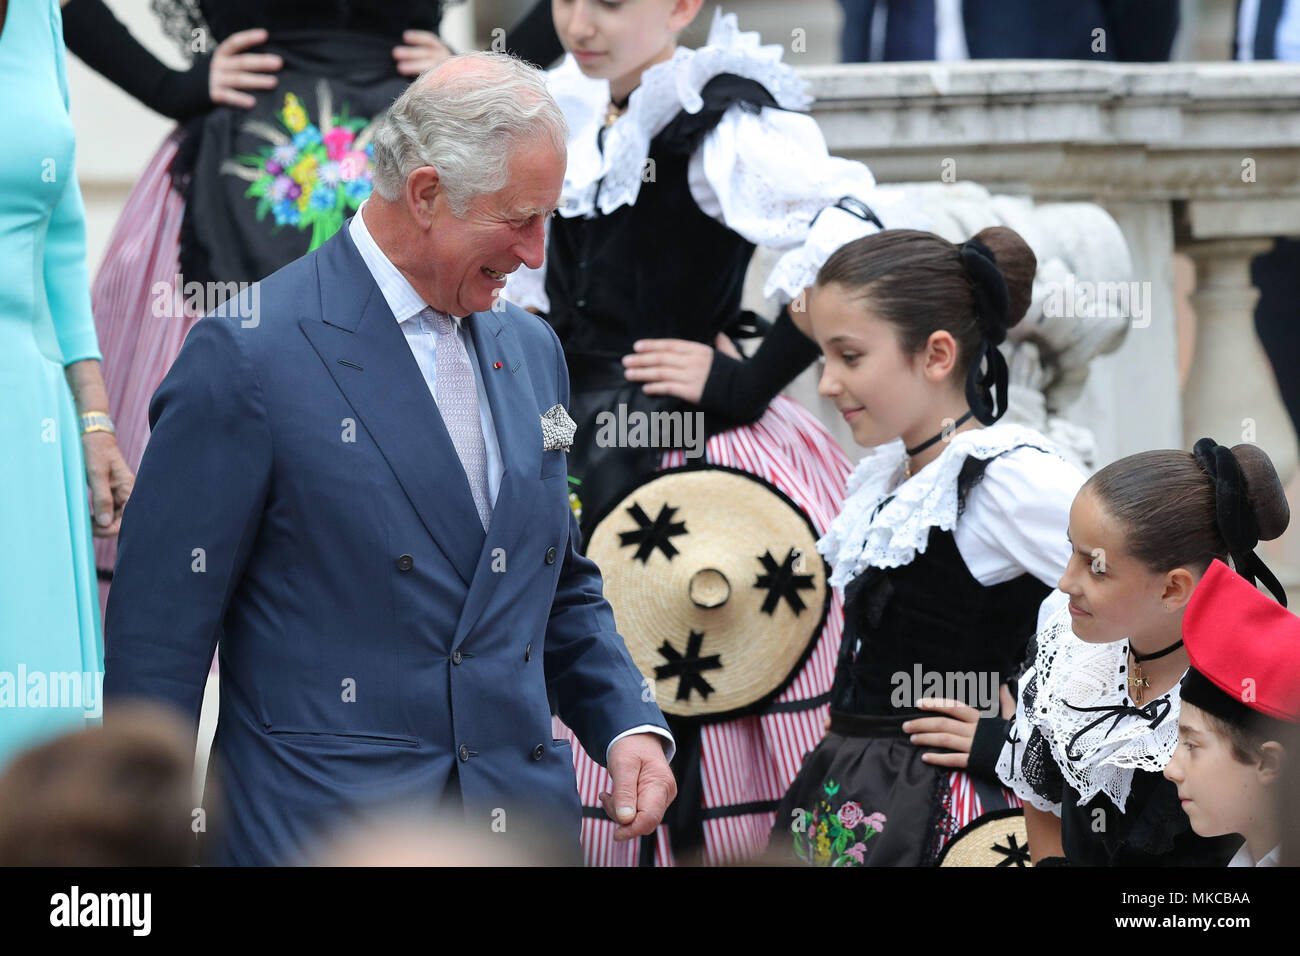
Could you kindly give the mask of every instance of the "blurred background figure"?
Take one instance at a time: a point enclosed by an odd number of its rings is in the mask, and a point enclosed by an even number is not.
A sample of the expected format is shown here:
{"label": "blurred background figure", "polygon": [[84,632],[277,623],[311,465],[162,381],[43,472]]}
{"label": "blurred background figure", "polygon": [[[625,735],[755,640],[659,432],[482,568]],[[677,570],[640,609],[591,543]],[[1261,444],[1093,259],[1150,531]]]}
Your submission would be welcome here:
{"label": "blurred background figure", "polygon": [[840,0],[844,15],[841,39],[841,57],[843,62],[894,61],[920,61],[936,59],[937,17],[936,0]]}
{"label": "blurred background figure", "polygon": [[371,816],[339,830],[322,843],[310,860],[313,865],[333,867],[427,867],[432,866],[463,867],[534,866],[544,865],[553,858],[541,847],[525,847],[511,837],[508,822],[503,817],[494,832],[486,833],[481,828],[473,833],[434,822],[432,815],[409,808],[395,808],[386,814]]}
{"label": "blurred background figure", "polygon": [[962,0],[962,13],[966,43],[970,59],[1065,59],[1152,62],[1169,60],[1180,19],[1180,0]]}
{"label": "blurred background figure", "polygon": [[122,703],[114,708],[105,726],[68,733],[16,757],[0,778],[0,866],[188,866],[198,862],[197,832],[208,823],[192,800],[193,732],[175,712],[149,704]]}

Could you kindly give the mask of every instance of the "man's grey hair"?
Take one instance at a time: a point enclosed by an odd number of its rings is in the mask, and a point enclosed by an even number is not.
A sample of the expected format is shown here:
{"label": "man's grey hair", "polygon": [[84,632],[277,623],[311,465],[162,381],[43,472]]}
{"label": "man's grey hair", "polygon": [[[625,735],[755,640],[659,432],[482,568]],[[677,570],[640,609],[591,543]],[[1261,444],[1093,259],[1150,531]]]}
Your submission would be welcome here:
{"label": "man's grey hair", "polygon": [[[373,156],[373,183],[375,194],[392,203],[400,200],[410,173],[423,166],[435,167],[452,213],[461,219],[474,197],[499,190],[507,184],[509,158],[519,142],[541,140],[563,156],[568,132],[563,114],[547,89],[544,72],[506,53],[474,52],[457,56],[413,82],[395,101],[375,130]],[[448,64],[473,60],[460,69],[445,69]]]}

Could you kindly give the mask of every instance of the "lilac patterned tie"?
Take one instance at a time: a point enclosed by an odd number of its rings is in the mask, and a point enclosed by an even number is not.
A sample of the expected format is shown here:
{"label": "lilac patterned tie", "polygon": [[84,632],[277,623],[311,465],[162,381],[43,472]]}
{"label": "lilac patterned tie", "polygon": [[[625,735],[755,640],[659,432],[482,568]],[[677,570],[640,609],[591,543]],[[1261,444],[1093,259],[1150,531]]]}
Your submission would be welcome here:
{"label": "lilac patterned tie", "polygon": [[479,404],[474,375],[466,349],[457,332],[456,325],[449,316],[430,309],[438,334],[435,357],[436,390],[438,407],[467,477],[474,502],[485,532],[489,526],[492,510],[487,479],[487,456],[480,418]]}

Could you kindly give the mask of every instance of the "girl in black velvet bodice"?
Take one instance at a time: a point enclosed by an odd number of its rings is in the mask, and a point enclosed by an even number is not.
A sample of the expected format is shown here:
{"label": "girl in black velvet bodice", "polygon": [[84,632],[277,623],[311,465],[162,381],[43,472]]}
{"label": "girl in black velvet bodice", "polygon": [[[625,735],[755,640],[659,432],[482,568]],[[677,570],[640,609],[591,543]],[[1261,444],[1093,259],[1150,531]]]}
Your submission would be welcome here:
{"label": "girl in black velvet bodice", "polygon": [[[997,675],[1004,680],[1020,671],[1040,605],[1051,588],[1028,573],[987,587],[971,574],[951,532],[931,527],[925,551],[910,563],[897,568],[869,567],[845,587],[845,628],[831,701],[832,710],[845,714],[881,716],[919,716],[922,712],[900,704],[898,675],[932,674]],[[967,458],[957,479],[958,512],[963,511],[969,494],[994,459]],[[978,707],[980,688],[971,686],[963,703]]]}
{"label": "girl in black velvet bodice", "polygon": [[933,763],[925,747],[914,746],[904,725],[923,713],[914,706],[922,697],[948,697],[987,712],[998,705],[999,687],[1019,670],[1041,601],[1064,566],[1068,504],[1083,479],[1037,431],[996,421],[1005,410],[1006,365],[997,345],[1027,308],[1036,259],[1021,238],[1009,229],[994,227],[959,247],[928,233],[889,229],[844,246],[823,265],[809,303],[810,327],[827,360],[820,391],[841,407],[861,444],[874,447],[851,478],[845,508],[818,546],[835,568],[831,583],[845,587],[845,627],[831,699],[829,733],[805,760],[779,808],[770,839],[773,856],[828,866],[929,865],[958,830],[983,814],[1016,805],[1007,791]]}

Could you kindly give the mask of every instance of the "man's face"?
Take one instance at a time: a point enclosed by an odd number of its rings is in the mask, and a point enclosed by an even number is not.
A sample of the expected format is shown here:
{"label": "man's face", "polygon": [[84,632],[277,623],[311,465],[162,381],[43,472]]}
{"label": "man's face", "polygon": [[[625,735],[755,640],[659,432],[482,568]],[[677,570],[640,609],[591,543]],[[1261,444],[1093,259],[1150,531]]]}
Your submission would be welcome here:
{"label": "man's face", "polygon": [[547,141],[527,140],[516,144],[509,162],[507,184],[496,192],[478,196],[470,204],[462,218],[455,217],[441,189],[434,194],[431,209],[431,228],[424,234],[418,256],[410,267],[427,289],[431,307],[458,316],[490,309],[505,284],[505,278],[522,264],[534,269],[543,265],[545,250],[545,221],[558,205],[566,159],[563,152],[557,153]]}

